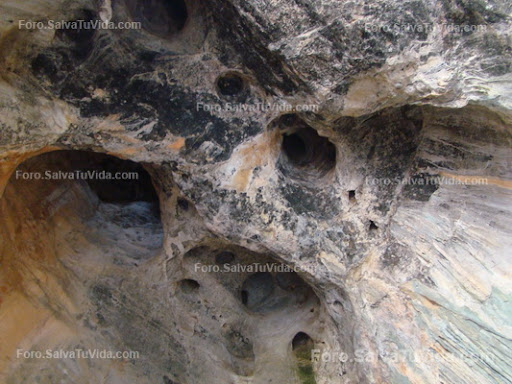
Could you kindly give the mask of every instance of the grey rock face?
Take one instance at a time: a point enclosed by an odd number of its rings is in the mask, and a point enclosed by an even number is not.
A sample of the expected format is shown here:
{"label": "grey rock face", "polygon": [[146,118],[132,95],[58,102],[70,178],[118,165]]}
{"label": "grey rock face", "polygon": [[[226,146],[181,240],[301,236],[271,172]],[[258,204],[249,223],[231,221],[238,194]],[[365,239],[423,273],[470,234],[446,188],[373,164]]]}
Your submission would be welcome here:
{"label": "grey rock face", "polygon": [[[28,0],[18,4],[2,1],[0,23],[0,332],[0,381],[8,383],[282,383],[512,383],[511,268],[512,109],[511,78],[511,4],[507,1],[373,1],[353,2],[296,0],[118,1],[60,1]],[[84,169],[135,172],[140,179],[128,183],[57,178],[39,179],[22,175]],[[123,359],[25,358],[18,350],[50,350],[100,349],[139,352]],[[31,28],[30,21],[99,20],[140,22],[140,29]]]}

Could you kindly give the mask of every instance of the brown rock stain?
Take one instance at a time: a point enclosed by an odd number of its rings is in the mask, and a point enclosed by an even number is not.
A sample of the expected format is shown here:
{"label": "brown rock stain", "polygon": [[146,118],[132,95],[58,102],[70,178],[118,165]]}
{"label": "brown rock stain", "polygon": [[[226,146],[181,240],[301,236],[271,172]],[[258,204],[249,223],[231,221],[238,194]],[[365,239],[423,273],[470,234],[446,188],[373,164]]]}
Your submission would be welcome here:
{"label": "brown rock stain", "polygon": [[10,84],[9,76],[9,72],[16,70],[24,72],[24,73],[28,71],[28,66],[24,63],[22,58],[30,48],[31,44],[28,44],[29,35],[28,31],[17,28],[14,26],[2,32],[0,40],[0,52],[3,52],[0,56],[0,78]]}
{"label": "brown rock stain", "polygon": [[40,149],[36,151],[27,152],[23,153],[19,153],[15,151],[9,151],[3,154],[0,160],[0,198],[2,197],[6,186],[12,174],[19,165],[28,159],[35,156],[45,153],[62,149],[55,146],[48,146]]}
{"label": "brown rock stain", "polygon": [[512,189],[512,180],[506,180],[492,177],[484,176],[472,176],[458,175],[443,171],[439,173],[441,176],[455,179],[461,181],[461,183],[472,185],[495,185],[504,188],[508,189]]}
{"label": "brown rock stain", "polygon": [[167,146],[167,148],[172,150],[177,151],[184,147],[185,145],[185,138],[181,137],[179,137],[172,143]]}
{"label": "brown rock stain", "polygon": [[248,144],[241,148],[236,155],[239,160],[240,164],[232,180],[232,187],[239,191],[243,191],[247,189],[254,167],[263,166],[273,157],[272,154],[278,146],[280,138],[280,133],[276,130],[272,132],[266,132],[257,137],[254,142]]}
{"label": "brown rock stain", "polygon": [[123,159],[128,159],[134,155],[141,152],[142,150],[141,148],[137,147],[128,147],[119,151],[110,151],[106,153],[109,155],[114,156]]}

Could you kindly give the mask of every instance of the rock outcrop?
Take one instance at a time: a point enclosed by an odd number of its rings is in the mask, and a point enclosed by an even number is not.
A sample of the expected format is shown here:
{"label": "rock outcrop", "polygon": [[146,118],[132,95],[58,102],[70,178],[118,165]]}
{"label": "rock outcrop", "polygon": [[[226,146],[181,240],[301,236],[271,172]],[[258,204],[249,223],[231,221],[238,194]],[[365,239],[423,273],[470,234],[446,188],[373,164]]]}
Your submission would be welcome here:
{"label": "rock outcrop", "polygon": [[[381,1],[295,0],[156,0],[4,1],[0,8],[0,383],[148,383],[181,384],[226,383],[280,384],[311,383],[512,383],[512,233],[512,40],[511,3],[504,0]],[[120,358],[62,356],[63,351],[136,351]],[[116,26],[129,22],[124,29],[90,27],[97,20]],[[104,174],[132,175],[124,180],[110,180]],[[59,29],[52,27],[61,22],[78,22]]]}

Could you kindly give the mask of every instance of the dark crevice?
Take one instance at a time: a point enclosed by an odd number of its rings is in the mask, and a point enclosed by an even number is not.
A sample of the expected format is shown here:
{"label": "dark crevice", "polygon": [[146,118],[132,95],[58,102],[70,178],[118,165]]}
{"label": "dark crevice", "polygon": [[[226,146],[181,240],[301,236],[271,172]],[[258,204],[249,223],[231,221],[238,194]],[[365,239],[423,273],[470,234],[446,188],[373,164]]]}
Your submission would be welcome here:
{"label": "dark crevice", "polygon": [[168,38],[181,31],[185,26],[189,16],[187,6],[184,0],[126,0],[128,8],[131,14],[132,19],[141,23],[143,29],[153,34],[164,38]]}
{"label": "dark crevice", "polygon": [[196,281],[192,279],[184,279],[179,282],[179,286],[182,292],[188,294],[193,293],[198,291],[200,287],[200,284]]}
{"label": "dark crevice", "polygon": [[245,87],[244,81],[242,77],[235,73],[228,73],[223,75],[218,78],[216,83],[218,91],[221,96],[234,96],[238,95],[244,91]]}
{"label": "dark crevice", "polygon": [[246,290],[242,290],[241,293],[241,300],[244,305],[247,305],[248,301],[248,292]]}
{"label": "dark crevice", "polygon": [[[64,150],[44,154],[37,157],[37,167],[41,175],[40,181],[55,182],[53,181],[65,182],[82,180],[86,182],[91,190],[96,194],[101,201],[109,203],[149,202],[158,204],[158,196],[152,182],[151,176],[140,163],[121,159],[106,154],[87,151],[73,150]],[[28,168],[34,169],[35,161],[28,161]]]}
{"label": "dark crevice", "polygon": [[125,203],[139,201],[158,203],[158,197],[152,183],[151,177],[141,164],[128,160],[123,160],[109,155],[98,153],[82,151],[61,151],[56,153],[54,161],[57,167],[60,161],[65,161],[66,165],[62,164],[65,170],[67,166],[70,170],[77,171],[93,176],[87,180],[88,185],[97,195],[102,201],[110,203]]}
{"label": "dark crevice", "polygon": [[304,162],[307,157],[307,151],[306,144],[299,134],[292,134],[283,137],[283,141],[282,146],[283,150],[290,160],[294,165],[300,166],[304,165]]}
{"label": "dark crevice", "polygon": [[310,336],[303,332],[298,332],[295,336],[292,341],[292,349],[295,350],[308,344],[308,343],[312,343],[312,340]]}
{"label": "dark crevice", "polygon": [[179,198],[177,201],[178,207],[183,210],[186,211],[188,211],[189,207],[189,202],[185,199]]}
{"label": "dark crevice", "polygon": [[75,59],[81,61],[86,59],[92,51],[94,44],[95,29],[90,25],[98,16],[91,10],[84,9],[79,11],[78,15],[76,15],[76,20],[67,21],[70,26],[74,26],[75,22],[79,26],[84,26],[84,28],[69,28],[56,30],[55,35],[56,39],[70,46],[72,55]]}
{"label": "dark crevice", "polygon": [[295,356],[297,364],[297,371],[301,384],[315,384],[316,382],[314,374],[311,354],[314,347],[314,343],[311,337],[307,334],[303,332],[298,332],[295,336],[292,341],[292,351]]}
{"label": "dark crevice", "polygon": [[313,184],[318,180],[327,175],[332,173],[336,165],[336,148],[328,138],[320,136],[317,131],[308,125],[302,120],[296,116],[287,114],[283,116],[277,121],[277,125],[282,132],[281,154],[278,161],[278,165],[284,175],[298,181],[305,181]]}

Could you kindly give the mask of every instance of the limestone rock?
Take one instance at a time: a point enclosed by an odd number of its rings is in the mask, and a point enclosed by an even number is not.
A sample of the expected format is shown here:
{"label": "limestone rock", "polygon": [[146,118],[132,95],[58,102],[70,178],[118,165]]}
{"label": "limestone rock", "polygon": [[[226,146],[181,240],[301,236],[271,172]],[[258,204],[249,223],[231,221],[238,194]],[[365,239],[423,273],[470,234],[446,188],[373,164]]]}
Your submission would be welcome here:
{"label": "limestone rock", "polygon": [[[512,3],[504,0],[419,1],[235,0],[0,1],[0,383],[162,383],[166,384],[431,383],[512,383],[512,235],[512,74]],[[51,28],[57,22],[137,22],[141,28]],[[62,357],[62,351],[135,351],[120,358]],[[98,176],[103,172],[133,174],[131,180],[109,180]],[[85,181],[84,168],[95,173]]]}

